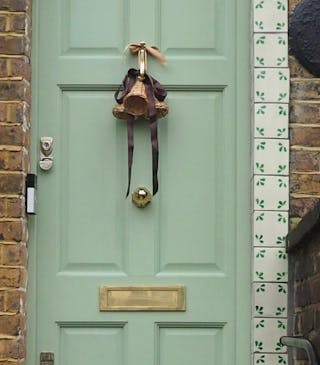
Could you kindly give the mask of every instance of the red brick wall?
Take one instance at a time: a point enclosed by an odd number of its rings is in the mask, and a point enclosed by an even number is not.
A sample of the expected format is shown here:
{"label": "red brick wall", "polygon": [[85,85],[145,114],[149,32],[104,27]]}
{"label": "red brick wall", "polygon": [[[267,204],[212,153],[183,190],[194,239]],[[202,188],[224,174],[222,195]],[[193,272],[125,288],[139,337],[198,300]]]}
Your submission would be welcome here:
{"label": "red brick wall", "polygon": [[24,364],[25,352],[26,275],[27,255],[27,230],[24,203],[25,179],[28,168],[29,125],[30,87],[30,32],[31,0],[0,0],[0,7],[0,365]]}
{"label": "red brick wall", "polygon": [[[291,79],[290,116],[290,142],[291,146],[290,163],[290,179],[291,183],[290,194],[290,214],[292,227],[294,227],[306,213],[313,208],[320,198],[320,79],[315,78],[299,64],[299,63],[292,54],[289,59]],[[302,0],[289,0],[289,15],[293,12],[295,7]]]}
{"label": "red brick wall", "polygon": [[[318,224],[305,238],[300,241],[295,249],[289,253],[289,263],[290,267],[289,280],[289,291],[290,295],[289,299],[291,303],[290,319],[293,335],[306,337],[311,340],[317,352],[320,360],[320,228]],[[300,365],[308,365],[307,357],[305,352],[301,350],[294,353],[295,364]]]}

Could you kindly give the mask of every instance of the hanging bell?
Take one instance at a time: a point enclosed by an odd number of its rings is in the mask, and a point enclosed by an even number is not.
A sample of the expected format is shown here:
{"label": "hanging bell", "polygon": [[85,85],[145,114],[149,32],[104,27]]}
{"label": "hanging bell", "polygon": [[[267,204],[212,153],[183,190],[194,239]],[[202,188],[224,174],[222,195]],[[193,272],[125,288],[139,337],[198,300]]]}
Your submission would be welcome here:
{"label": "hanging bell", "polygon": [[148,100],[146,93],[145,85],[139,75],[132,88],[128,94],[124,97],[123,102],[125,112],[132,115],[136,117],[148,114],[149,105]]}

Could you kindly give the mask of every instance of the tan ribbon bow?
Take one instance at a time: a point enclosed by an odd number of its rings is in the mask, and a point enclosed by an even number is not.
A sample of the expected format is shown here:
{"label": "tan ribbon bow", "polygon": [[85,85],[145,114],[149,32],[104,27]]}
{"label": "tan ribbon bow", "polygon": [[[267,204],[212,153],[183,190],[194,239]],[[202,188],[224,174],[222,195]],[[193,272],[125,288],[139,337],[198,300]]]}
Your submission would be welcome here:
{"label": "tan ribbon bow", "polygon": [[137,53],[141,50],[146,50],[147,53],[151,55],[159,61],[160,63],[165,64],[167,63],[167,61],[163,54],[159,51],[158,47],[154,46],[147,46],[145,42],[141,42],[138,44],[134,44],[136,43],[129,44],[129,48],[132,54],[136,54]]}
{"label": "tan ribbon bow", "polygon": [[136,43],[129,44],[129,48],[131,53],[134,54],[138,53],[138,66],[140,71],[140,75],[143,78],[146,72],[147,66],[147,54],[149,54],[155,58],[160,62],[165,65],[167,62],[166,58],[164,56],[159,50],[156,46],[147,46],[145,42],[141,42],[138,44],[134,44]]}

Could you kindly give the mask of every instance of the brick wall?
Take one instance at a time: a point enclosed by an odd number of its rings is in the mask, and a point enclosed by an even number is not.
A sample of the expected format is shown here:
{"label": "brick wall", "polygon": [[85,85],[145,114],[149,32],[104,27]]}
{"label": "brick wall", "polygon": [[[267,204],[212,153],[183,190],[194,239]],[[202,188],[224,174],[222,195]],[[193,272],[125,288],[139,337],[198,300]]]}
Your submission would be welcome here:
{"label": "brick wall", "polygon": [[[315,78],[305,69],[301,66],[294,56],[290,55],[289,62],[290,66],[291,80],[290,117],[290,142],[291,146],[290,163],[290,179],[291,183],[290,192],[290,208],[291,224],[293,228],[306,213],[312,209],[318,201],[320,197],[320,79]],[[289,15],[293,12],[295,7],[302,0],[289,0]]]}
{"label": "brick wall", "polygon": [[26,242],[27,238],[26,219],[24,211],[24,202],[25,178],[28,168],[29,122],[30,88],[30,30],[31,0],[0,0],[0,7],[0,365],[24,364],[25,352],[25,323],[26,271],[27,255]]}
{"label": "brick wall", "polygon": [[[318,203],[313,210],[306,215],[295,229],[290,234],[288,240],[289,262],[289,293],[290,313],[289,318],[291,330],[290,335],[301,336],[310,339],[314,346],[320,360],[320,206]],[[308,365],[307,357],[305,351],[295,351],[293,356],[295,365]]]}

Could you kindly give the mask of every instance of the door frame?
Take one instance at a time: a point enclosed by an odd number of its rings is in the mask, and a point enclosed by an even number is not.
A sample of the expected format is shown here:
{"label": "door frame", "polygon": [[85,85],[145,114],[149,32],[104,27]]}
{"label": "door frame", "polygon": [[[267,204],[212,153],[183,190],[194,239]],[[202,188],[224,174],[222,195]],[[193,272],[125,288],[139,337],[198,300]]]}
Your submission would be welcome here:
{"label": "door frame", "polygon": [[[242,0],[241,7],[236,1],[236,15],[239,29],[236,36],[236,45],[241,41],[241,47],[236,48],[237,65],[236,106],[237,123],[236,138],[236,145],[237,156],[247,156],[246,161],[241,163],[242,168],[237,170],[236,196],[241,197],[241,203],[235,206],[237,217],[236,236],[243,246],[237,245],[236,261],[236,293],[237,301],[235,310],[237,319],[235,335],[237,339],[236,358],[239,364],[249,364],[251,360],[251,308],[252,304],[251,289],[251,257],[252,253],[251,246],[251,179],[252,175],[251,162],[251,143],[245,143],[251,141],[251,115],[250,111],[252,103],[251,98],[251,71],[253,64],[251,53],[251,44],[253,36],[251,29],[251,4],[253,0]],[[28,299],[27,334],[27,365],[37,364],[39,360],[36,351],[36,345],[37,325],[36,321],[37,305],[37,245],[42,243],[37,242],[37,216],[29,216],[28,222],[29,240],[28,287],[27,291]],[[38,148],[39,144],[38,127],[39,123],[38,112],[38,84],[39,76],[38,72],[39,52],[39,4],[40,0],[32,0],[32,105],[31,114],[32,122],[31,145],[30,150],[32,171],[37,171],[39,155]],[[243,65],[247,65],[247,72],[244,72]],[[49,352],[50,349],[43,349]],[[243,214],[244,210],[247,214]]]}

